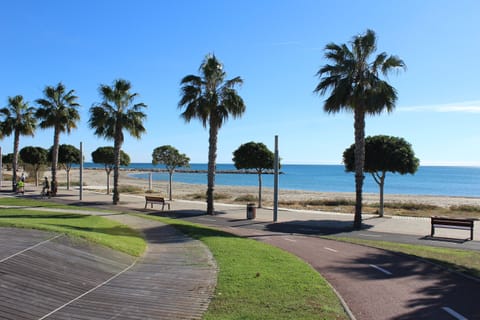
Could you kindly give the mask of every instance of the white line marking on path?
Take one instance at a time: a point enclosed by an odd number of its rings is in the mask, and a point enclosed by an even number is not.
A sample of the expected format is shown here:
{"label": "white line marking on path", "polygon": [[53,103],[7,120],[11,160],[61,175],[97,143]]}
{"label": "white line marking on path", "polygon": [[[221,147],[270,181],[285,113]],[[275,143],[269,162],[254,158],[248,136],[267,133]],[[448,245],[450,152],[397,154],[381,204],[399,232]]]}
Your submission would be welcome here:
{"label": "white line marking on path", "polygon": [[458,313],[452,309],[448,307],[442,307],[443,310],[448,313],[452,316],[459,320],[468,320],[467,318]]}
{"label": "white line marking on path", "polygon": [[209,221],[218,221],[216,219],[206,218],[198,218],[198,220]]}
{"label": "white line marking on path", "polygon": [[76,301],[80,299],[86,295],[105,285],[122,274],[130,269],[137,263],[138,259],[136,259],[132,264],[122,271],[108,279],[102,283],[82,294],[68,302],[54,310],[38,319],[38,320],[42,320],[46,318]]}
{"label": "white line marking on path", "polygon": [[380,235],[376,235],[364,234],[359,234],[360,236],[373,237],[382,237]]}
{"label": "white line marking on path", "polygon": [[45,243],[53,240],[57,238],[63,236],[61,235],[57,235],[53,237],[36,244],[18,252],[5,258],[1,260],[0,259],[0,263],[1,263],[9,259],[21,254]]}
{"label": "white line marking on path", "polygon": [[287,238],[282,238],[285,240],[293,242],[297,242],[296,241],[295,239]]}
{"label": "white line marking on path", "polygon": [[388,275],[392,275],[392,273],[385,269],[375,265],[371,264],[369,266],[378,270]]}
{"label": "white line marking on path", "polygon": [[324,247],[324,249],[325,249],[332,252],[339,252],[336,250],[328,247]]}

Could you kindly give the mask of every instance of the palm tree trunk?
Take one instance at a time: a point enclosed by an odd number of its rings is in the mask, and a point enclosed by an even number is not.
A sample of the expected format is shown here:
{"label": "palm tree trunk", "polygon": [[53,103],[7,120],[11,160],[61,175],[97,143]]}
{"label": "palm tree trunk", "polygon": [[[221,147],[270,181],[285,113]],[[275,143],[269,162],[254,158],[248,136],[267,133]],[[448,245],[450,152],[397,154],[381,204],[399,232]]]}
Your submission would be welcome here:
{"label": "palm tree trunk", "polygon": [[58,185],[56,177],[57,172],[58,156],[59,149],[60,131],[58,127],[56,126],[54,130],[54,137],[52,154],[52,158],[51,175],[52,173],[51,182],[51,192],[52,196],[56,196],[56,190]]}
{"label": "palm tree trunk", "polygon": [[110,170],[108,170],[107,173],[107,185],[106,183],[107,189],[107,195],[110,194],[110,180],[109,176],[110,174]]}
{"label": "palm tree trunk", "polygon": [[258,204],[258,208],[262,208],[262,173],[260,170],[258,173],[259,189],[259,193],[258,197],[259,201]]}
{"label": "palm tree trunk", "polygon": [[218,126],[213,116],[210,117],[209,142],[208,165],[208,171],[207,194],[207,214],[211,215],[215,215],[214,208],[214,192],[215,178],[216,164],[217,148],[218,130]]}
{"label": "palm tree trunk", "polygon": [[117,132],[117,137],[115,138],[114,147],[114,174],[113,179],[114,177],[113,184],[113,203],[114,205],[118,204],[119,200],[120,200],[118,187],[119,177],[120,158],[121,142],[119,137],[118,136],[118,130]]}
{"label": "palm tree trunk", "polygon": [[16,184],[17,178],[18,163],[19,147],[19,142],[20,134],[18,130],[15,130],[14,135],[14,149],[12,167],[12,191],[15,193],[17,190],[17,182]]}
{"label": "palm tree trunk", "polygon": [[365,115],[364,108],[361,106],[354,109],[354,120],[355,142],[355,182],[356,200],[354,222],[353,228],[359,230],[357,229],[361,229],[362,221],[362,193],[364,177],[365,148]]}

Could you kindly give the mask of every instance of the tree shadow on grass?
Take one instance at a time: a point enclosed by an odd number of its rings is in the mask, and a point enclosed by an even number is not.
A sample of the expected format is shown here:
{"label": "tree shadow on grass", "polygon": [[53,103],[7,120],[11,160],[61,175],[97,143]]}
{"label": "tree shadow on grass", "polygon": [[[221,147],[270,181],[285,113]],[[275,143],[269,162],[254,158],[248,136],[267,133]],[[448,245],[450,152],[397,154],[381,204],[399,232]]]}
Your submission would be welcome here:
{"label": "tree shadow on grass", "polygon": [[133,229],[127,226],[120,225],[111,227],[94,227],[96,226],[91,227],[85,226],[86,227],[67,225],[69,224],[56,224],[55,226],[69,230],[100,233],[117,236],[135,236],[136,234],[133,230]]}
{"label": "tree shadow on grass", "polygon": [[3,219],[57,219],[73,219],[84,218],[85,216],[86,215],[60,213],[58,214],[50,214],[52,213],[44,214],[40,213],[36,214],[34,213],[28,214],[11,214],[3,215],[5,214],[0,214],[0,220]]}

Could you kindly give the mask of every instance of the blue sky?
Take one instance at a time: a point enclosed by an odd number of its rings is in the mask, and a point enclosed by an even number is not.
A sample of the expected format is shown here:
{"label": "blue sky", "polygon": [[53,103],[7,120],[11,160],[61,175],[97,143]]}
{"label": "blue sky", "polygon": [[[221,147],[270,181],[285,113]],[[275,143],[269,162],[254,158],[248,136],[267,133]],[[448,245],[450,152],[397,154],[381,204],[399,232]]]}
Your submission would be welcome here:
{"label": "blue sky", "polygon": [[[245,80],[239,91],[246,104],[246,112],[242,118],[228,121],[219,132],[217,163],[230,163],[233,151],[241,144],[250,141],[263,142],[273,150],[275,134],[279,136],[279,148],[283,163],[341,164],[343,150],[353,143],[353,115],[349,113],[330,115],[323,112],[323,98],[312,93],[319,79],[314,75],[325,62],[323,49],[328,42],[344,43],[369,28],[378,34],[378,50],[397,55],[405,61],[408,70],[390,76],[388,80],[397,89],[399,98],[395,112],[367,118],[366,135],[385,134],[403,137],[411,143],[422,164],[480,165],[480,82],[478,76],[480,72],[480,2],[461,0],[322,1],[318,0],[169,1],[151,0],[123,1],[98,0],[64,1],[60,0],[28,1],[4,1],[0,15],[0,36],[2,43],[0,54],[0,106],[6,106],[8,97],[20,94],[33,105],[46,85],[54,85],[61,81],[79,96],[81,119],[77,130],[61,136],[60,142],[77,146],[83,141],[87,162],[92,151],[101,146],[112,145],[111,141],[96,137],[88,127],[89,107],[101,101],[98,92],[99,84],[111,84],[114,79],[123,78],[132,82],[134,92],[141,94],[138,101],[148,104],[147,132],[140,141],[127,136],[123,148],[131,157],[132,162],[151,162],[151,153],[155,147],[170,144],[189,156],[194,163],[207,162],[208,133],[197,120],[186,124],[179,116],[180,79],[188,74],[197,74],[199,66],[206,54],[213,53],[223,62],[229,79],[239,75]],[[38,130],[34,138],[21,137],[21,147],[31,145],[49,148],[53,142],[53,130]],[[12,152],[13,138],[8,137],[0,141],[3,153]]]}

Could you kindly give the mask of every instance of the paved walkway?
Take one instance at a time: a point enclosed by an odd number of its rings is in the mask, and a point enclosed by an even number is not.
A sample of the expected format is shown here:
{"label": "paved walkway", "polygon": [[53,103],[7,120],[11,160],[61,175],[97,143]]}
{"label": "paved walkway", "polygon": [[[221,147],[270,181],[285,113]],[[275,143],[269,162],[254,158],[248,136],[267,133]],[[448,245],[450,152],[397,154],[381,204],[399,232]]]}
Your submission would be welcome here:
{"label": "paved walkway", "polygon": [[[277,222],[273,224],[273,213],[271,208],[257,209],[255,220],[246,220],[246,205],[233,205],[216,203],[215,208],[217,215],[226,219],[242,221],[251,227],[266,228],[271,231],[287,232],[303,234],[332,235],[370,239],[387,240],[398,242],[450,247],[463,249],[480,250],[480,221],[475,221],[474,232],[474,241],[466,241],[469,237],[469,231],[461,230],[438,228],[434,239],[430,238],[430,218],[425,218],[394,216],[387,216],[380,218],[375,215],[363,214],[363,226],[361,231],[352,231],[353,215],[340,213],[311,211],[303,210],[279,209]],[[61,190],[61,195],[55,200],[82,205],[91,205],[106,208],[115,208],[124,207],[125,209],[142,212],[159,212],[161,207],[155,204],[152,211],[149,204],[147,211],[143,209],[145,204],[144,196],[121,194],[121,200],[118,206],[112,206],[111,201],[111,195],[92,192],[83,192],[83,200],[79,201],[79,190]],[[206,202],[194,201],[173,200],[171,211],[177,217],[199,216],[204,214],[206,210]],[[208,222],[209,216],[203,216],[204,221]],[[169,215],[168,210],[164,215]]]}

